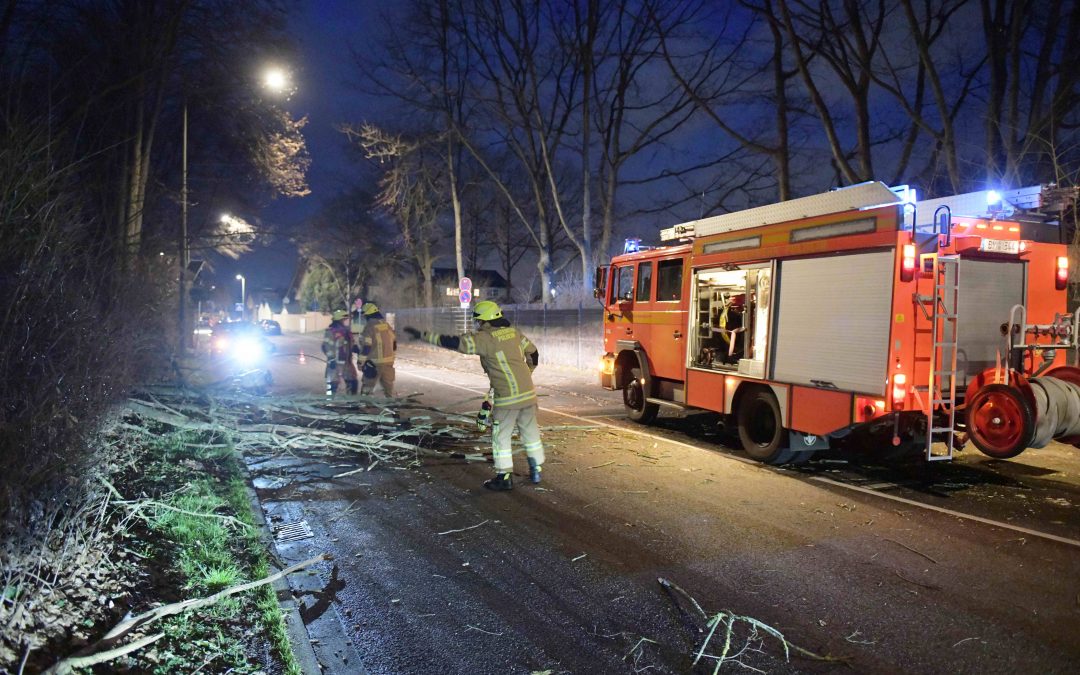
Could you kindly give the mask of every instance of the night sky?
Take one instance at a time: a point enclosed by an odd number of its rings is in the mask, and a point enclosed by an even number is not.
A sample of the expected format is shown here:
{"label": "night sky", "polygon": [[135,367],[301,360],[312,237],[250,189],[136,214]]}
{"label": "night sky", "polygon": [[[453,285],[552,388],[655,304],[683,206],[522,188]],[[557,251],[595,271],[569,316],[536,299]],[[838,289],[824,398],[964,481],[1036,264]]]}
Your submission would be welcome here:
{"label": "night sky", "polygon": [[[378,27],[380,14],[386,11],[386,3],[364,0],[314,0],[298,4],[292,19],[298,52],[298,63],[291,64],[296,92],[285,106],[295,117],[309,117],[305,135],[312,161],[308,178],[311,192],[308,197],[289,199],[278,198],[266,205],[258,215],[264,224],[287,233],[299,227],[361,172],[362,167],[346,156],[344,136],[334,128],[341,123],[378,117],[378,102],[365,97],[353,83],[358,79],[353,53],[364,51]],[[286,287],[292,279],[298,261],[294,246],[284,237],[279,237],[272,245],[255,251],[236,261],[225,261],[217,266],[219,280],[230,281],[238,272],[247,276],[249,289],[268,287]]]}

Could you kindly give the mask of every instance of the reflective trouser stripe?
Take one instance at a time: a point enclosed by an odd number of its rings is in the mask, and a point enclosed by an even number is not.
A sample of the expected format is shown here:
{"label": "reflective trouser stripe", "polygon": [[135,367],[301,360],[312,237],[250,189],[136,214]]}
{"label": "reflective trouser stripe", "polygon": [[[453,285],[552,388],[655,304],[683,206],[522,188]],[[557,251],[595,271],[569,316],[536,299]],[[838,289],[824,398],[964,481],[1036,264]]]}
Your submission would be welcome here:
{"label": "reflective trouser stripe", "polygon": [[538,407],[534,406],[518,409],[507,409],[496,406],[493,412],[492,437],[494,468],[496,473],[503,473],[513,471],[511,440],[515,426],[519,431],[523,447],[529,457],[535,460],[538,465],[543,465],[545,457],[536,416]]}

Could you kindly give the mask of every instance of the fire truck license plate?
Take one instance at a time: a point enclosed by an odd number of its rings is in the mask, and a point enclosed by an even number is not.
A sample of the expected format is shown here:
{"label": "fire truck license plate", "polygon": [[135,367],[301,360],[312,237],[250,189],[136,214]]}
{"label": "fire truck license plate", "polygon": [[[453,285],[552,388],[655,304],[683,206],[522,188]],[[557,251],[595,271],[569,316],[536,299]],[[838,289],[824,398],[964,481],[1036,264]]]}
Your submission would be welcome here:
{"label": "fire truck license plate", "polygon": [[1013,254],[1019,254],[1019,241],[1000,240],[992,239],[983,239],[980,246],[980,250],[986,252]]}

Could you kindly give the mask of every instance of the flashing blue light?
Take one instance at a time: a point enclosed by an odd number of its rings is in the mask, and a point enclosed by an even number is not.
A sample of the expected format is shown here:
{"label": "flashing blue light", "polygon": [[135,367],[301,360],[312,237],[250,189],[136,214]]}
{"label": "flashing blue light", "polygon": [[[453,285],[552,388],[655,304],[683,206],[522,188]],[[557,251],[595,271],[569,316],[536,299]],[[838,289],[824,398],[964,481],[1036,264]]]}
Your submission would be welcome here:
{"label": "flashing blue light", "polygon": [[999,204],[1002,200],[1001,195],[995,190],[989,190],[986,194],[986,201],[988,206]]}
{"label": "flashing blue light", "polygon": [[627,238],[624,242],[624,254],[633,253],[638,252],[641,248],[641,238]]}

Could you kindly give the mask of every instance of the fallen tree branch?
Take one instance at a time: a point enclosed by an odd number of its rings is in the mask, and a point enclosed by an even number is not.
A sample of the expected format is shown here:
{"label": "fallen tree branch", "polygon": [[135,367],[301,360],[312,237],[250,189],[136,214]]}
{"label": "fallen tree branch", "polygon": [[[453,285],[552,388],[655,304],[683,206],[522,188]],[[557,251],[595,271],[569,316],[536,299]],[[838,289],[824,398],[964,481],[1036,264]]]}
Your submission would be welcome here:
{"label": "fallen tree branch", "polygon": [[[730,657],[735,628],[741,622],[749,626],[755,636],[758,629],[777,639],[783,647],[785,660],[790,660],[790,651],[814,660],[826,662],[846,662],[847,658],[821,655],[790,642],[779,630],[752,617],[739,615],[729,611],[722,611],[710,617],[693,597],[679,586],[664,578],[658,578],[658,582],[665,588],[677,592],[687,599],[696,610],[708,621],[706,626],[708,633],[697,652],[693,662],[695,666],[703,657],[717,661],[713,673],[718,672],[721,665],[726,662],[736,663],[745,667],[751,667],[738,661],[738,656],[745,651],[745,647]],[[706,655],[705,651],[722,624],[724,628],[724,643],[719,656]]]}
{"label": "fallen tree branch", "polygon": [[[227,597],[271,583],[288,575],[322,561],[333,559],[329,555],[324,553],[259,580],[229,587],[213,595],[202,598],[191,599],[158,607],[125,620],[116,625],[100,640],[84,649],[78,655],[63,659],[44,671],[46,675],[64,675],[83,664],[83,660],[113,654],[108,658],[116,658],[132,651],[153,641],[137,644],[145,638],[137,640],[126,646],[131,648],[124,651],[124,647],[103,652],[96,651],[105,647],[110,647],[134,630],[144,627],[164,618],[190,610],[212,605]],[[103,662],[107,659],[84,664],[89,665]]]}
{"label": "fallen tree branch", "polygon": [[79,668],[84,668],[110,661],[142,648],[159,640],[164,637],[165,633],[159,633],[138,639],[128,644],[109,650],[82,657],[71,657],[61,662],[46,672],[66,673]]}
{"label": "fallen tree branch", "polygon": [[447,534],[463,532],[477,528],[489,522],[489,520],[485,520],[475,525],[460,529],[455,529],[437,533],[438,536],[446,535]]}
{"label": "fallen tree branch", "polygon": [[939,564],[937,560],[927,554],[901,542],[887,537],[880,537],[880,538],[898,545],[936,564]]}

